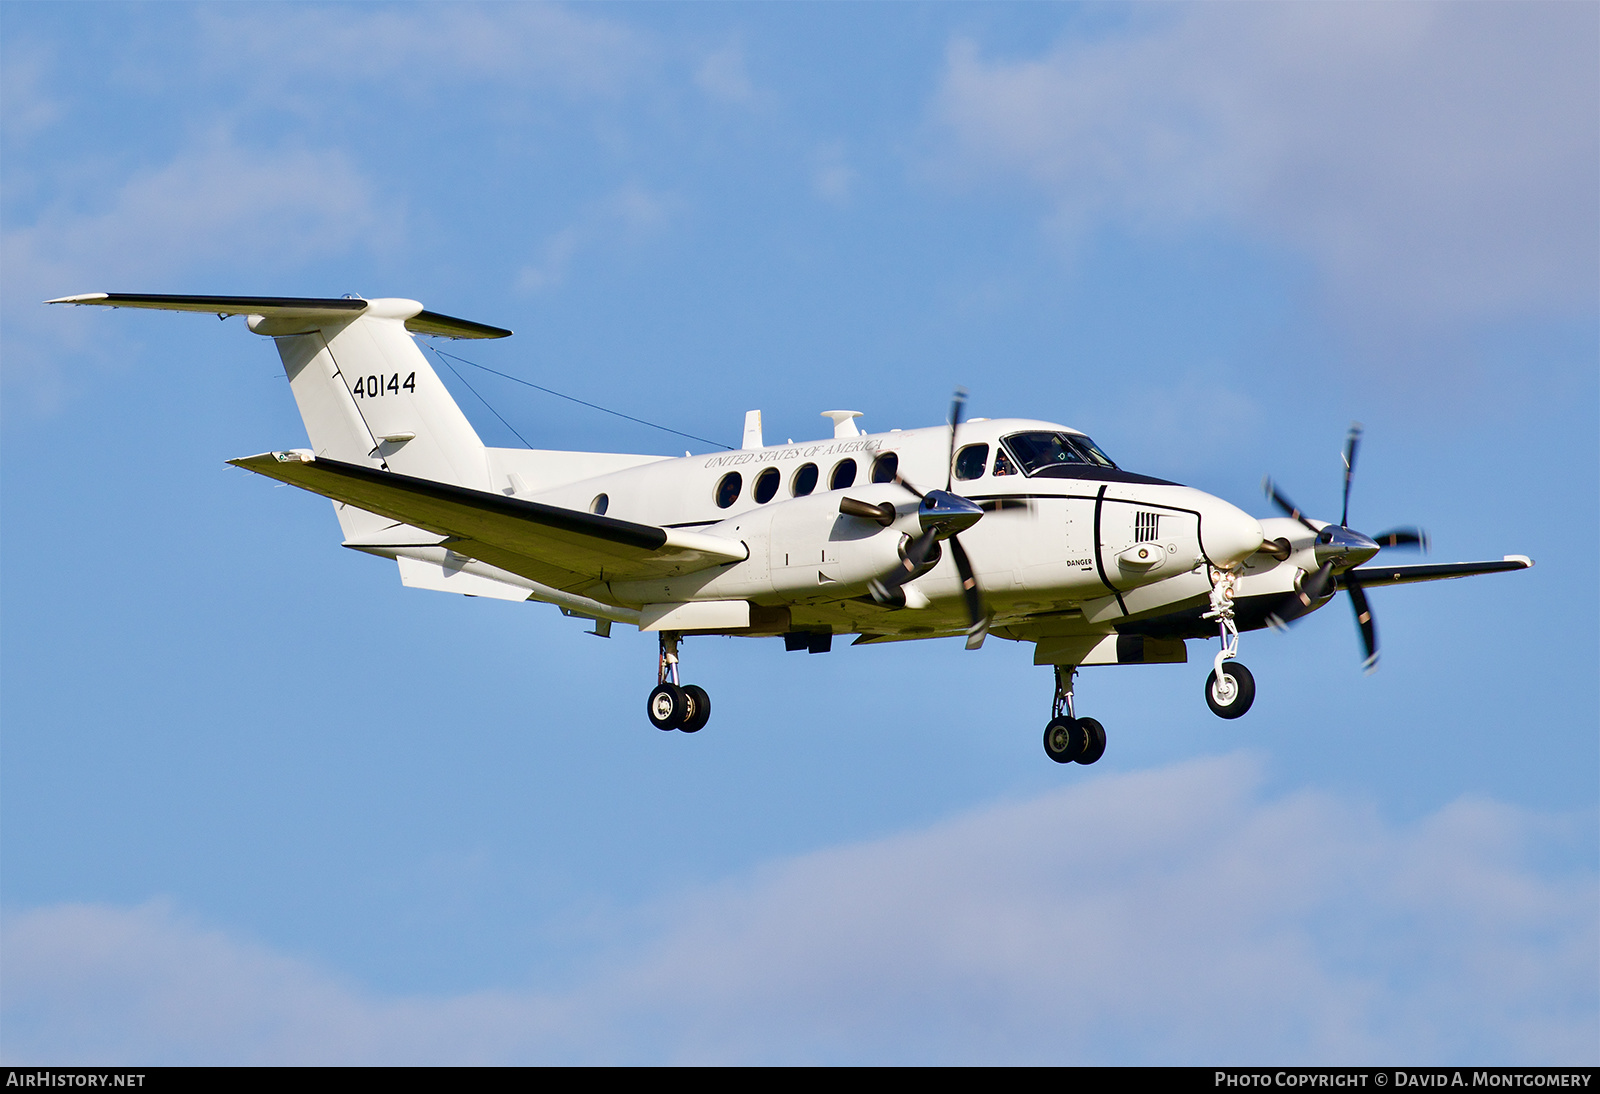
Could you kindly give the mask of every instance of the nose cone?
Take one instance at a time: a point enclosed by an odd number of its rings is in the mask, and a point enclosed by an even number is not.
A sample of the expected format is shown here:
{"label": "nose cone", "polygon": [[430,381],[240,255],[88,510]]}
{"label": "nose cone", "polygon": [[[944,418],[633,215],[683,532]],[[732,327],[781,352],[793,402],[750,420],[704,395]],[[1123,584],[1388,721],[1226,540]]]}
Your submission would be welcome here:
{"label": "nose cone", "polygon": [[1242,510],[1223,500],[1209,495],[1199,494],[1199,500],[1201,545],[1207,557],[1219,567],[1243,561],[1253,554],[1263,545],[1264,533],[1259,521]]}

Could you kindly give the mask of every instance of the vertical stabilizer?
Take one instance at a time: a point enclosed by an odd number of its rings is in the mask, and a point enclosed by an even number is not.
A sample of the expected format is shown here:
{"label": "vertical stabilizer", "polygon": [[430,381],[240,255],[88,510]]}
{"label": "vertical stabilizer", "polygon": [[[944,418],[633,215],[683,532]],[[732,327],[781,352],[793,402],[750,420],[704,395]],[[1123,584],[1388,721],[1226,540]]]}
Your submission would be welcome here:
{"label": "vertical stabilizer", "polygon": [[384,299],[368,301],[366,309],[356,317],[310,325],[290,318],[250,317],[250,328],[257,333],[274,337],[314,452],[347,462],[382,467],[407,475],[478,489],[488,489],[488,469],[483,443],[406,329],[405,321],[423,310],[417,301]]}

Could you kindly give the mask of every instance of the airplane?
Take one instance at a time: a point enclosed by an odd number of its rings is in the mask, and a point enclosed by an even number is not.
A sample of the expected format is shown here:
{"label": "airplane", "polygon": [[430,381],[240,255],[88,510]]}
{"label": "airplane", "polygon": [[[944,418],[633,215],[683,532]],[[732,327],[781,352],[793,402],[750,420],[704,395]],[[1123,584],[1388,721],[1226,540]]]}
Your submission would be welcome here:
{"label": "airplane", "polygon": [[679,676],[684,636],[783,637],[786,651],[828,652],[836,635],[855,635],[854,645],[958,636],[974,650],[990,635],[1034,646],[1034,663],[1054,671],[1054,694],[1043,747],[1053,762],[1093,764],[1107,748],[1104,726],[1075,712],[1075,677],[1084,666],[1186,663],[1189,639],[1221,639],[1203,690],[1209,709],[1224,719],[1241,717],[1255,701],[1255,680],[1238,658],[1240,633],[1286,625],[1348,594],[1370,672],[1379,658],[1368,588],[1526,569],[1527,556],[1463,563],[1391,565],[1377,557],[1382,549],[1429,549],[1426,533],[1408,526],[1369,536],[1350,527],[1350,493],[1361,428],[1353,426],[1345,445],[1343,507],[1338,524],[1311,518],[1267,479],[1265,493],[1285,516],[1257,519],[1220,497],[1120,467],[1087,434],[1061,424],[1022,418],[963,420],[965,392],[958,390],[948,422],[934,427],[864,434],[853,410],[825,410],[833,435],[819,440],[766,445],[759,410],[747,413],[740,449],[681,457],[489,447],[483,443],[419,348],[415,337],[507,338],[509,330],[435,313],[410,299],[282,298],[92,293],[46,303],[242,315],[250,332],[274,339],[311,445],[234,459],[228,463],[333,500],[346,548],[395,561],[405,586],[476,596],[552,604],[607,638],[616,622],[658,634],[657,681],[645,704],[650,723],[662,730],[698,733],[711,717],[709,693]]}

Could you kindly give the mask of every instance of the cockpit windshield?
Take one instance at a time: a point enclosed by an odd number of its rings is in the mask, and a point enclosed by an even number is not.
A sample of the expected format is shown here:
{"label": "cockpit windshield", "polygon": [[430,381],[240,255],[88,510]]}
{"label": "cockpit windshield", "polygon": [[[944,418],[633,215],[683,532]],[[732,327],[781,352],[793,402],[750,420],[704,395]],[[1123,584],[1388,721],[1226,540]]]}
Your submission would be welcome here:
{"label": "cockpit windshield", "polygon": [[1013,434],[1005,438],[1003,443],[1013,454],[1026,475],[1032,476],[1049,467],[1064,465],[1092,466],[1115,469],[1115,465],[1089,437],[1083,435],[1041,431]]}

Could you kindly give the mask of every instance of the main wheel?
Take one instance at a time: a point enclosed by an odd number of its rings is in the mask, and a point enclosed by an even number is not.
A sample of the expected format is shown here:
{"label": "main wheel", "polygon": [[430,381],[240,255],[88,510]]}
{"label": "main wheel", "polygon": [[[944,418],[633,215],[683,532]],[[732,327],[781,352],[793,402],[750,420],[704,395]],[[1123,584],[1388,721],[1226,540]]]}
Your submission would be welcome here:
{"label": "main wheel", "polygon": [[667,682],[659,685],[651,692],[647,705],[647,712],[651,722],[657,728],[664,731],[677,729],[690,713],[688,697],[683,689],[674,684]]}
{"label": "main wheel", "polygon": [[711,703],[708,693],[697,685],[692,684],[682,687],[688,702],[688,712],[679,728],[682,732],[691,733],[697,732],[707,724],[711,711]]}
{"label": "main wheel", "polygon": [[1049,758],[1058,763],[1071,763],[1079,759],[1084,753],[1089,742],[1086,734],[1079,721],[1064,717],[1051,720],[1044,731],[1044,748]]}
{"label": "main wheel", "polygon": [[1222,718],[1231,719],[1240,717],[1250,709],[1255,696],[1254,678],[1245,666],[1235,661],[1225,661],[1222,667],[1222,678],[1214,670],[1207,678],[1205,690],[1206,701],[1213,713]]}
{"label": "main wheel", "polygon": [[1106,734],[1102,724],[1092,718],[1079,719],[1079,727],[1085,738],[1085,747],[1083,753],[1077,758],[1076,762],[1083,765],[1091,765],[1103,756],[1106,746]]}

